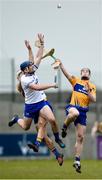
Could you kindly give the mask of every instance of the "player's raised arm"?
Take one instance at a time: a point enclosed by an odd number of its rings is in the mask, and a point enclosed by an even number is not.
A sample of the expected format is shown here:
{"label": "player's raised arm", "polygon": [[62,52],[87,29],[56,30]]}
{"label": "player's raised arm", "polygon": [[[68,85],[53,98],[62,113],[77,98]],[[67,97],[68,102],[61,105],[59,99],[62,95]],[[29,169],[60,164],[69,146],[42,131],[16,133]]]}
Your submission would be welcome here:
{"label": "player's raised arm", "polygon": [[40,63],[43,55],[44,45],[44,35],[40,34],[38,34],[38,41],[39,41],[41,45],[38,50],[38,51],[34,60],[34,64],[37,66],[39,66]]}
{"label": "player's raised arm", "polygon": [[70,82],[73,76],[68,73],[63,64],[61,61],[62,60],[57,59],[56,62],[56,63],[59,62],[59,66],[65,77],[66,77]]}
{"label": "player's raised arm", "polygon": [[58,87],[55,83],[51,84],[36,84],[33,83],[29,84],[29,87],[30,89],[39,91],[42,90],[40,91],[45,90],[51,88],[57,88]]}
{"label": "player's raised arm", "polygon": [[30,44],[29,41],[25,40],[25,44],[28,50],[29,56],[29,62],[30,60],[33,64],[34,62],[34,57],[32,49]]}

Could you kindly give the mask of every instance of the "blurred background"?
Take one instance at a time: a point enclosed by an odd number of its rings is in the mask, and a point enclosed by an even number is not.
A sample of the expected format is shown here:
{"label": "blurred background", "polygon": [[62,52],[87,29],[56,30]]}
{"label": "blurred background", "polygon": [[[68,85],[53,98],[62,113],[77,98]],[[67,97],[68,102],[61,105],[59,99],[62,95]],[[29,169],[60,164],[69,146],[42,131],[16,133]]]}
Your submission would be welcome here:
{"label": "blurred background", "polygon": [[[48,49],[55,48],[55,56],[61,59],[66,68],[70,73],[80,77],[80,70],[82,67],[86,67],[90,68],[92,73],[91,80],[97,87],[97,103],[90,105],[90,110],[88,114],[88,121],[87,130],[83,154],[82,153],[82,158],[93,159],[102,159],[102,138],[98,142],[98,136],[102,136],[98,133],[94,139],[91,136],[91,129],[95,121],[102,121],[102,47],[102,0],[28,0],[0,0],[0,158],[7,157],[43,157],[43,156],[47,157],[51,155],[46,146],[42,144],[39,154],[35,154],[27,148],[27,141],[33,141],[36,133],[33,123],[30,130],[26,132],[16,125],[11,128],[8,127],[8,123],[10,119],[15,114],[23,115],[24,99],[18,93],[16,89],[17,80],[15,78],[21,62],[28,59],[28,54],[23,40],[29,40],[36,55],[37,48],[35,48],[34,43],[38,33],[43,33],[45,37],[45,48]],[[53,107],[60,129],[61,129],[65,116],[65,107],[69,101],[72,88],[69,82],[68,82],[60,71],[58,72],[59,82],[58,80],[59,88],[55,90],[51,89],[46,91],[47,96]],[[38,70],[38,74],[40,83],[49,83],[54,81],[54,73],[51,65],[53,62],[52,58],[47,57],[41,64]],[[63,140],[66,144],[66,149],[62,151],[65,155],[65,158],[69,158],[73,157],[73,148],[75,141],[75,130],[73,125],[71,125],[69,135]],[[49,134],[53,139],[53,135],[49,126],[48,127]],[[61,8],[56,7],[60,2]]]}

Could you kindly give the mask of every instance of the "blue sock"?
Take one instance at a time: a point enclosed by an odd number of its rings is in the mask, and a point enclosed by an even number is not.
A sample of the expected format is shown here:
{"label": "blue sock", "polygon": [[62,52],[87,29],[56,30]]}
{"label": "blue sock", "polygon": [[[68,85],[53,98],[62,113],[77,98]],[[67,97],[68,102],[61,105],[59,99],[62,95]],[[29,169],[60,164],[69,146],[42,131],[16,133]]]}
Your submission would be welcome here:
{"label": "blue sock", "polygon": [[58,158],[60,154],[56,148],[54,148],[53,150],[52,148],[52,153],[56,156],[56,160]]}
{"label": "blue sock", "polygon": [[38,148],[40,146],[40,142],[39,141],[35,141],[34,145],[35,144]]}
{"label": "blue sock", "polygon": [[57,132],[58,133],[54,133],[55,139],[55,141],[57,141],[61,138],[59,138],[59,133]]}
{"label": "blue sock", "polygon": [[67,129],[67,125],[65,124],[63,124],[63,128],[66,129]]}
{"label": "blue sock", "polygon": [[17,122],[19,118],[18,116],[14,118],[16,119],[13,120],[14,123],[18,123]]}
{"label": "blue sock", "polygon": [[75,160],[76,161],[80,161],[80,157],[77,157],[76,155]]}
{"label": "blue sock", "polygon": [[39,148],[39,147],[41,143],[42,139],[38,138],[37,139],[34,144]]}

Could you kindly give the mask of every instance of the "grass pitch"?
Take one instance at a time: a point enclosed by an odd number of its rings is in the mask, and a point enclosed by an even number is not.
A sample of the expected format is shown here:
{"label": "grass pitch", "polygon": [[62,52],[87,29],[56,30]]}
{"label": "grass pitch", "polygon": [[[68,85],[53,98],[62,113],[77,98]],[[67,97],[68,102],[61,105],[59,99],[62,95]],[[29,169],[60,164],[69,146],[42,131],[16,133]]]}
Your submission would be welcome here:
{"label": "grass pitch", "polygon": [[46,160],[42,159],[44,160],[0,160],[0,179],[101,179],[102,177],[102,161],[96,160],[82,160],[81,165],[82,163],[82,173],[80,174],[77,173],[72,166],[73,161],[71,160],[65,160],[63,164],[64,165],[60,167],[57,162],[56,160]]}

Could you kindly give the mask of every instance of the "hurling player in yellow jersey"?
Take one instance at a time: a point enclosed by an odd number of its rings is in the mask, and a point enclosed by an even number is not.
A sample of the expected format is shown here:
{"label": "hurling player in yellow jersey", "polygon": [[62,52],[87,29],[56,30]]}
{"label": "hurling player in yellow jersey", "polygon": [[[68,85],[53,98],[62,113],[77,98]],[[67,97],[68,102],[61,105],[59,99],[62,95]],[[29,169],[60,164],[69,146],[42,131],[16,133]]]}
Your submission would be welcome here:
{"label": "hurling player in yellow jersey", "polygon": [[96,88],[94,84],[93,84],[89,81],[91,74],[91,72],[89,68],[85,68],[81,69],[81,78],[78,78],[72,75],[71,76],[69,72],[67,72],[64,66],[60,60],[56,60],[59,61],[59,65],[61,70],[65,76],[71,84],[73,88],[72,93],[71,100],[69,104],[66,108],[66,118],[63,125],[62,132],[62,136],[63,138],[66,137],[67,133],[67,129],[70,124],[70,123],[74,122],[75,127],[76,131],[76,135],[75,152],[75,160],[73,166],[76,170],[77,172],[81,173],[81,170],[80,157],[83,147],[83,143],[84,137],[86,130],[87,117],[86,114],[88,111],[90,102],[96,102]]}

